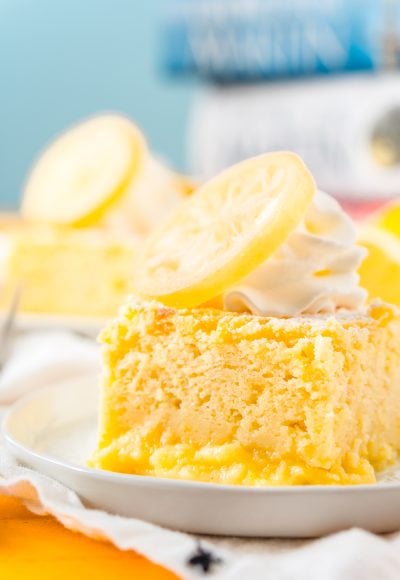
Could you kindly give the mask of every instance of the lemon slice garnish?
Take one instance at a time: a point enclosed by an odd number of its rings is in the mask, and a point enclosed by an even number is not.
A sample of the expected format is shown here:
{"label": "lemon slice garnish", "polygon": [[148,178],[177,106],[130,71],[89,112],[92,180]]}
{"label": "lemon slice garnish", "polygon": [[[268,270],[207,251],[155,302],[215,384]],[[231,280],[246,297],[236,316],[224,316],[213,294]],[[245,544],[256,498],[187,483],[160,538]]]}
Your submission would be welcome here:
{"label": "lemon slice garnish", "polygon": [[358,242],[366,248],[369,252],[359,268],[360,280],[361,285],[368,291],[370,298],[380,298],[388,302],[400,305],[400,238],[391,232],[371,226],[364,226],[359,233]]}
{"label": "lemon slice garnish", "polygon": [[370,217],[370,223],[379,227],[386,231],[400,236],[400,201],[392,201],[385,205],[374,214]]}
{"label": "lemon slice garnish", "polygon": [[30,174],[23,197],[22,212],[25,219],[63,225],[89,225],[99,220],[107,209],[122,196],[136,173],[140,168],[143,158],[147,152],[145,141],[139,130],[128,119],[115,115],[106,115],[91,119],[73,128],[59,138],[43,153]]}
{"label": "lemon slice garnish", "polygon": [[315,183],[310,173],[297,155],[287,152],[276,152],[262,155],[242,162],[226,170],[205,184],[179,206],[159,228],[148,238],[136,268],[135,290],[144,297],[156,299],[167,305],[179,307],[193,307],[208,301],[221,294],[256,268],[281,245],[302,219],[315,193]]}

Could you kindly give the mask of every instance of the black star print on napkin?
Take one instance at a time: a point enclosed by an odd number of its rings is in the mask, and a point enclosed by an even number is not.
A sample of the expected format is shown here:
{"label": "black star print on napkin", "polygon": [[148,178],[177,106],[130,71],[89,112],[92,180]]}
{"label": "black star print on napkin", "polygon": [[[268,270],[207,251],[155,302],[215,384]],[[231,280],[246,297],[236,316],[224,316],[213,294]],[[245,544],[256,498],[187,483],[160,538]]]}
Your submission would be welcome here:
{"label": "black star print on napkin", "polygon": [[203,548],[200,542],[198,542],[196,548],[195,552],[187,559],[187,565],[191,567],[197,567],[205,574],[212,573],[215,567],[216,566],[222,563],[222,560],[215,554],[211,551]]}

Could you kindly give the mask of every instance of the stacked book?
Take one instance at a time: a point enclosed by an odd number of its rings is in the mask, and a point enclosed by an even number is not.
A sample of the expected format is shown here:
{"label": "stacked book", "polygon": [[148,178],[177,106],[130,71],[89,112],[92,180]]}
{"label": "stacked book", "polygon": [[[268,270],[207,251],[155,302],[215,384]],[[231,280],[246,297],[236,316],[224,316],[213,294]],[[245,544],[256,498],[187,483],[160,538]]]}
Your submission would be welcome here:
{"label": "stacked book", "polygon": [[398,194],[400,187],[400,76],[396,73],[400,60],[400,5],[396,0],[288,0],[284,3],[276,0],[176,0],[169,5],[164,30],[164,65],[169,74],[181,78],[195,76],[205,81],[193,108],[189,132],[191,170],[201,176],[208,176],[228,165],[248,156],[274,149],[291,149],[302,155],[316,176],[321,187],[340,197],[370,199]]}

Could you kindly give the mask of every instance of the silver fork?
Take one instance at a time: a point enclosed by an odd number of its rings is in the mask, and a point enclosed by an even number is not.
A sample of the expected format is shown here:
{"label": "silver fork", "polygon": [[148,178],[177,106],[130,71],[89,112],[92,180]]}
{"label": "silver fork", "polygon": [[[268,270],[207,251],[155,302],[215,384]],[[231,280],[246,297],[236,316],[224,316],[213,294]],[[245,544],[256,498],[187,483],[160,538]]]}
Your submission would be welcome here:
{"label": "silver fork", "polygon": [[13,293],[9,308],[7,311],[5,319],[0,330],[0,373],[3,371],[8,359],[9,351],[11,340],[14,334],[16,321],[21,295],[21,285],[17,285]]}

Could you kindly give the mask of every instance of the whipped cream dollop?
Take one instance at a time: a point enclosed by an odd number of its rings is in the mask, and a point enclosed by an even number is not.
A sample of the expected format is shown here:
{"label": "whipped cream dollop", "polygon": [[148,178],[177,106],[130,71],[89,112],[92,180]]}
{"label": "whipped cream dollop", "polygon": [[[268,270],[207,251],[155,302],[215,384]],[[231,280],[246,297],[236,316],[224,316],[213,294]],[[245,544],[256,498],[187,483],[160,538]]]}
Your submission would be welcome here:
{"label": "whipped cream dollop", "polygon": [[260,266],[239,284],[226,291],[223,297],[225,310],[240,312],[250,312],[255,315],[286,317],[311,314],[331,313],[340,309],[357,310],[365,303],[367,292],[359,286],[358,268],[365,254],[365,250],[356,245],[356,230],[351,219],[342,209],[336,200],[322,192],[317,192],[303,220],[282,246]]}

